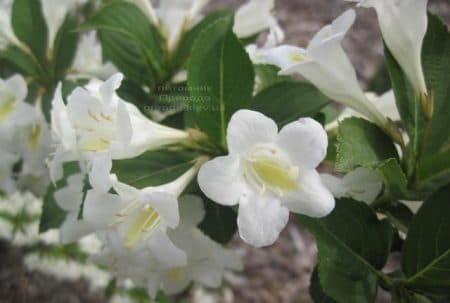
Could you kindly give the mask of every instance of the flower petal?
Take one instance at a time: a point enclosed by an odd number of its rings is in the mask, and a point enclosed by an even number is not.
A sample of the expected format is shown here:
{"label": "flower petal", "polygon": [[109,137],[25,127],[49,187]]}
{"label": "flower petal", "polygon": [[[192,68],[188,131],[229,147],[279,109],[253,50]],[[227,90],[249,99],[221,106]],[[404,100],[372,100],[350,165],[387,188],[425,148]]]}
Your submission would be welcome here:
{"label": "flower petal", "polygon": [[259,62],[270,64],[277,66],[281,69],[284,70],[302,62],[305,58],[306,54],[306,50],[302,48],[286,45],[275,47],[275,48],[259,50],[258,54],[258,58]]}
{"label": "flower petal", "polygon": [[147,243],[148,248],[153,252],[154,257],[158,260],[159,264],[162,268],[168,268],[181,267],[187,265],[187,257],[186,253],[174,245],[173,243],[166,234],[162,232],[158,232],[153,235],[152,236]]}
{"label": "flower petal", "polygon": [[126,206],[119,196],[112,194],[107,193],[103,193],[93,190],[89,190],[86,195],[83,210],[83,217],[86,222],[91,225],[94,229],[99,230],[108,228],[112,224],[118,219],[117,214]]}
{"label": "flower petal", "polygon": [[165,222],[170,228],[174,228],[178,226],[179,222],[179,214],[177,197],[175,195],[168,193],[155,191],[157,192],[143,193],[143,200],[154,208]]}
{"label": "flower petal", "polygon": [[198,176],[198,184],[207,197],[216,202],[223,205],[233,205],[237,204],[244,191],[245,187],[241,179],[239,167],[239,160],[231,156],[222,156],[207,162],[200,168]]}
{"label": "flower petal", "polygon": [[249,196],[244,196],[240,201],[238,220],[239,233],[242,239],[247,243],[257,247],[261,247],[271,245],[276,241],[280,233],[287,223],[289,218],[289,210],[285,207],[281,205],[279,200],[274,197],[268,196],[263,196],[251,195]]}
{"label": "flower petal", "polygon": [[179,204],[180,218],[183,228],[191,228],[196,226],[201,223],[205,215],[205,211],[202,199],[200,197],[193,195],[183,195],[179,200]]}
{"label": "flower petal", "polygon": [[311,169],[317,167],[322,162],[325,157],[327,152],[328,140],[326,132],[320,123],[310,118],[302,118],[285,126],[279,133],[277,142],[282,150],[288,154],[292,161],[298,165],[300,169]]}
{"label": "flower petal", "polygon": [[246,152],[249,148],[254,146],[257,144],[269,143],[274,141],[278,132],[278,127],[274,121],[266,116],[258,112],[249,110],[238,110],[231,118],[227,130],[227,139],[228,149],[230,154],[241,154]]}
{"label": "flower petal", "polygon": [[67,244],[78,240],[89,233],[93,232],[92,227],[83,220],[78,220],[78,214],[73,213],[67,216],[60,228],[60,236],[62,244]]}
{"label": "flower petal", "polygon": [[282,198],[282,204],[287,207],[293,212],[306,215],[312,217],[323,217],[329,214],[334,209],[335,201],[333,196],[328,189],[324,186],[318,173],[314,169],[306,172],[301,172],[299,180],[299,189],[297,192],[285,194],[287,195]]}
{"label": "flower petal", "polygon": [[103,193],[107,193],[112,186],[112,181],[110,177],[110,173],[112,166],[112,161],[109,155],[105,154],[94,158],[92,164],[92,168],[89,174],[89,181],[93,188]]}

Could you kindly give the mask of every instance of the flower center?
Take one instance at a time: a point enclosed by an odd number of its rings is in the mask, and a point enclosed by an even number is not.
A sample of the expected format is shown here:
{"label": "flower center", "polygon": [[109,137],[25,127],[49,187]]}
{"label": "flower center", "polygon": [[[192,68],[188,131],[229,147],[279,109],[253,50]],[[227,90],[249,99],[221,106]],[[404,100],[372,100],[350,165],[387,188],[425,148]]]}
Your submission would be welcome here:
{"label": "flower center", "polygon": [[31,147],[32,150],[35,151],[37,149],[39,141],[41,131],[41,127],[38,125],[34,125],[31,130],[31,132],[29,136],[29,143]]}
{"label": "flower center", "polygon": [[116,139],[116,126],[114,117],[101,111],[97,112],[88,108],[87,110],[82,118],[76,126],[79,132],[79,138],[82,151],[91,152],[95,152],[104,151],[108,149],[113,141]]}
{"label": "flower center", "polygon": [[175,267],[177,268],[173,268],[168,271],[168,275],[170,279],[178,282],[182,281],[184,277],[184,272],[183,268],[179,267]]}
{"label": "flower center", "polygon": [[248,153],[244,166],[245,176],[250,183],[261,191],[262,195],[267,189],[281,196],[286,192],[292,191],[298,189],[297,180],[299,173],[298,167],[292,165],[285,155],[274,147],[260,147]]}
{"label": "flower center", "polygon": [[9,114],[14,111],[16,105],[15,98],[12,96],[7,96],[5,99],[1,100],[0,107],[0,122],[4,121]]}

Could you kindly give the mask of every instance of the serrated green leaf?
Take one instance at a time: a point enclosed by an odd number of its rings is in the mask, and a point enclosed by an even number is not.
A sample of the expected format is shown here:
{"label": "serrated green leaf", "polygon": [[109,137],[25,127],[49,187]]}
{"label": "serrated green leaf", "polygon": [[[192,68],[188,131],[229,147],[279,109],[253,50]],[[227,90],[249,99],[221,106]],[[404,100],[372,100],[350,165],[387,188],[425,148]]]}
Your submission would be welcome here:
{"label": "serrated green leaf", "polygon": [[402,258],[402,269],[408,279],[407,285],[416,289],[446,295],[450,294],[450,221],[448,220],[450,215],[450,186],[447,186],[430,196],[419,210],[412,223],[409,229],[408,236],[404,244]]}
{"label": "serrated green leaf", "polygon": [[380,129],[375,125],[361,118],[347,118],[339,126],[337,140],[337,146],[336,169],[342,172],[347,172],[352,170],[359,166],[370,167],[380,163],[391,158],[397,159],[398,157],[394,144],[388,136]]}
{"label": "serrated green leaf", "polygon": [[315,237],[318,247],[318,262],[320,283],[326,295],[339,302],[351,303],[356,302],[373,302],[377,292],[378,270],[383,267],[390,251],[393,231],[388,220],[379,221],[374,213],[366,204],[349,199],[341,199],[336,202],[336,207],[332,213],[323,219],[314,219],[301,215],[297,216],[298,221]]}
{"label": "serrated green leaf", "polygon": [[275,120],[279,126],[283,126],[288,123],[296,120],[302,117],[314,117],[324,107],[329,103],[328,99],[313,86],[311,84],[298,82],[279,82],[265,89],[253,98],[250,109],[258,111],[266,115]]}
{"label": "serrated green leaf", "polygon": [[46,58],[47,46],[47,26],[42,11],[41,2],[34,0],[15,0],[12,7],[11,16],[11,21],[13,30],[18,39],[28,46],[37,58],[43,60]]}
{"label": "serrated green leaf", "polygon": [[191,102],[198,126],[214,140],[225,147],[226,141],[226,128],[229,120],[233,113],[240,109],[249,107],[251,101],[254,84],[254,76],[253,67],[248,55],[238,39],[232,31],[233,17],[226,16],[219,19],[202,32],[194,44],[190,61],[188,65],[188,85],[191,98]]}
{"label": "serrated green leaf", "polygon": [[118,160],[113,161],[112,173],[117,175],[119,180],[129,185],[140,189],[149,186],[156,186],[171,182],[188,170],[195,164],[195,159],[199,156],[196,153],[183,151],[173,151],[166,150],[162,151],[150,151],[132,159]]}

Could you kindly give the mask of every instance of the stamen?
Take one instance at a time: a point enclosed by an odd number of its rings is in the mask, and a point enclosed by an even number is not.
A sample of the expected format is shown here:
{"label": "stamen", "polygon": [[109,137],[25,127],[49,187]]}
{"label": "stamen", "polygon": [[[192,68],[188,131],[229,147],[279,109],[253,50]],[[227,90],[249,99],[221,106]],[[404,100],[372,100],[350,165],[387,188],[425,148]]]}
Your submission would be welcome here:
{"label": "stamen", "polygon": [[100,121],[95,114],[90,111],[90,109],[88,109],[88,112],[87,110],[89,116],[94,120],[98,122],[100,122]]}

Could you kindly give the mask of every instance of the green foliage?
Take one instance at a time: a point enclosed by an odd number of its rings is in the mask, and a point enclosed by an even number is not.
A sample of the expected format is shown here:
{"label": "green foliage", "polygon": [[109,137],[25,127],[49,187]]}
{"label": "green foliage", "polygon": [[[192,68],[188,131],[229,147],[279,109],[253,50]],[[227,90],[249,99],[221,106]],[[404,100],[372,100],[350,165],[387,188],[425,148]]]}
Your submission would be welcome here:
{"label": "green foliage", "polygon": [[73,62],[77,50],[79,34],[75,30],[78,25],[76,19],[68,15],[60,28],[55,39],[53,49],[53,71],[55,79],[62,79],[67,71],[71,66]]}
{"label": "green foliage", "polygon": [[325,294],[320,283],[319,277],[318,270],[317,266],[316,266],[311,276],[310,283],[309,292],[311,297],[315,303],[336,303],[336,301],[329,297]]}
{"label": "green foliage", "polygon": [[229,119],[235,111],[250,106],[254,84],[254,73],[252,64],[243,46],[232,31],[233,19],[228,15],[217,20],[200,34],[193,46],[191,58],[188,67],[188,84],[193,110],[195,114],[197,125],[215,141],[225,147],[226,129]]}
{"label": "green foliage", "polygon": [[257,86],[257,91],[259,92],[277,83],[282,82],[291,81],[293,84],[292,78],[288,76],[282,76],[278,75],[280,69],[273,65],[258,64],[254,66],[255,73],[258,79]]}
{"label": "green foliage", "polygon": [[375,125],[363,119],[357,118],[350,118],[344,120],[339,126],[337,147],[336,170],[343,172],[347,172],[352,170],[359,166],[369,167],[380,163],[385,160],[398,158],[396,150],[394,145],[390,138],[380,129]]}
{"label": "green foliage", "polygon": [[315,219],[300,215],[296,216],[298,220],[315,238],[319,249],[318,258],[320,283],[325,294],[338,302],[346,303],[359,302],[373,302],[377,291],[379,274],[377,270],[383,267],[387,259],[390,250],[393,233],[391,226],[388,220],[379,221],[373,211],[363,203],[348,199],[342,199],[337,201],[335,210],[328,216],[322,219]]}
{"label": "green foliage", "polygon": [[17,38],[25,44],[39,60],[45,60],[47,53],[47,26],[43,15],[40,1],[32,0],[15,0],[12,7],[12,27]]}
{"label": "green foliage", "polygon": [[450,288],[450,223],[448,219],[450,215],[450,186],[446,186],[428,198],[415,217],[410,227],[403,249],[402,268],[407,278],[407,285],[415,289],[438,294],[448,295]]}
{"label": "green foliage", "polygon": [[82,28],[96,28],[98,35],[103,47],[103,52],[105,59],[111,60],[121,71],[129,79],[137,83],[151,86],[156,84],[158,79],[164,78],[164,42],[162,37],[158,30],[148,19],[138,7],[130,3],[123,1],[113,1],[103,6]]}
{"label": "green foliage", "polygon": [[279,126],[282,126],[296,120],[301,117],[314,117],[322,108],[328,104],[328,99],[313,86],[311,84],[298,82],[285,82],[279,82],[263,90],[257,95],[254,98],[251,104],[251,109],[258,111],[268,116],[276,121]]}
{"label": "green foliage", "polygon": [[156,186],[164,184],[174,180],[185,172],[195,164],[198,154],[184,151],[173,151],[165,150],[163,151],[149,151],[133,159],[117,160],[113,161],[112,173],[117,175],[119,179],[136,188],[144,188],[150,186]]}

